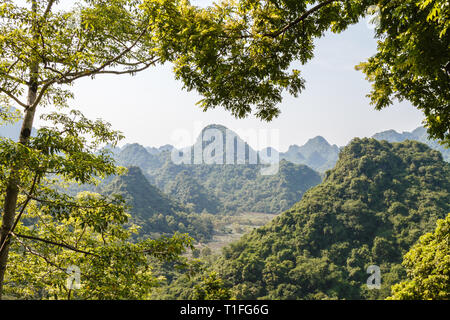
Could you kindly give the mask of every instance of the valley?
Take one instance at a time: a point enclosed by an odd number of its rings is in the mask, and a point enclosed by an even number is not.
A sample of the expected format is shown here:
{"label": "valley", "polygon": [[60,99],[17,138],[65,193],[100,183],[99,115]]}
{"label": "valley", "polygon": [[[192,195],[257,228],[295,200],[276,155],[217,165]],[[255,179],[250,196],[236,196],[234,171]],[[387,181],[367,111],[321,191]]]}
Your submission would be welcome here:
{"label": "valley", "polygon": [[219,254],[224,247],[240,239],[243,235],[252,231],[253,229],[261,227],[273,220],[278,214],[247,212],[249,213],[240,213],[233,215],[226,215],[216,216],[213,221],[214,231],[212,238],[209,242],[199,243],[196,245],[196,249],[202,251],[208,248],[211,250],[211,254]]}
{"label": "valley", "polygon": [[[51,300],[132,301],[132,311],[140,306],[170,320],[186,317],[285,319],[303,310],[304,303],[286,304],[284,300],[450,300],[450,0],[228,0],[222,1],[200,0],[2,0],[0,7],[0,300],[34,301]],[[329,310],[336,316],[334,306],[311,304],[315,311]],[[362,308],[383,312],[365,302]],[[112,304],[102,311],[116,313]],[[343,317],[356,312],[348,308]],[[206,300],[227,300],[218,304]]]}

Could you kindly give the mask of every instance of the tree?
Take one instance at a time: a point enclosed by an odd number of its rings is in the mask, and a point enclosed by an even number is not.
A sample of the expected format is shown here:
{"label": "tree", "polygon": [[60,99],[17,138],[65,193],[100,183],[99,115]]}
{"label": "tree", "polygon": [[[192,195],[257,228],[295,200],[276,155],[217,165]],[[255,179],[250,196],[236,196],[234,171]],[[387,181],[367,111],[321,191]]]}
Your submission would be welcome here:
{"label": "tree", "polygon": [[[158,63],[174,62],[176,75],[183,80],[188,90],[195,89],[205,96],[204,108],[221,105],[237,116],[243,116],[250,112],[252,105],[257,105],[257,115],[263,119],[269,120],[278,113],[275,105],[281,98],[281,92],[287,88],[294,94],[303,86],[296,72],[289,74],[284,71],[288,66],[286,59],[271,58],[268,65],[262,63],[269,55],[267,50],[271,44],[266,37],[255,39],[264,46],[263,51],[250,46],[250,54],[241,59],[235,53],[248,47],[248,43],[234,37],[248,17],[243,11],[243,19],[237,18],[229,3],[224,9],[218,6],[205,10],[191,6],[185,0],[115,0],[111,1],[93,0],[82,1],[76,11],[64,11],[57,8],[57,0],[28,0],[25,6],[17,5],[13,0],[4,0],[0,7],[0,97],[2,104],[2,118],[6,119],[8,107],[18,106],[25,110],[18,145],[9,141],[5,147],[10,158],[4,160],[4,191],[2,222],[0,233],[0,296],[7,264],[11,235],[31,199],[27,196],[24,204],[18,207],[18,200],[24,193],[24,186],[28,186],[32,192],[53,168],[58,167],[57,173],[83,183],[90,182],[95,175],[116,173],[112,164],[103,158],[96,158],[90,153],[81,153],[86,159],[78,159],[85,141],[77,141],[79,150],[70,149],[70,139],[78,139],[79,134],[91,131],[103,142],[115,139],[111,137],[102,137],[104,126],[81,125],[81,133],[76,131],[78,124],[72,124],[72,131],[59,141],[57,131],[42,131],[37,146],[32,146],[31,132],[37,108],[53,105],[60,108],[67,107],[73,95],[67,88],[78,79],[106,74],[122,75],[135,73],[145,70]],[[40,152],[48,152],[52,157],[58,152],[68,152],[68,159],[59,158],[43,169],[36,166],[27,169],[35,173],[36,184],[23,168],[34,159],[38,165]],[[319,35],[327,28],[323,25],[318,33],[307,31],[309,42],[313,35]],[[311,48],[307,47],[301,56],[304,61],[311,56]],[[258,9],[257,14],[263,17],[266,12]],[[75,25],[68,20],[79,21]],[[260,82],[261,78],[271,79]]]}
{"label": "tree", "polygon": [[[98,158],[86,153],[80,153],[85,141],[79,140],[77,135],[91,130],[101,142],[117,139],[117,134],[107,131],[101,132],[108,127],[73,123],[72,127],[66,128],[69,133],[58,141],[57,131],[43,131],[36,149],[30,148],[30,135],[37,107],[53,104],[58,107],[65,107],[72,93],[63,87],[81,78],[101,74],[132,74],[145,69],[164,59],[155,51],[149,36],[150,28],[157,28],[159,21],[156,5],[161,4],[160,9],[164,10],[166,3],[148,1],[145,6],[140,6],[138,1],[119,0],[107,2],[101,1],[87,1],[77,13],[81,23],[75,27],[67,23],[69,18],[74,18],[74,12],[64,12],[56,9],[57,0],[42,1],[34,0],[27,1],[29,7],[22,7],[9,0],[5,0],[0,7],[0,91],[2,102],[7,106],[16,105],[24,108],[24,117],[18,144],[9,143],[5,148],[10,148],[11,158],[1,164],[10,167],[4,170],[5,175],[4,206],[0,236],[0,298],[7,264],[11,233],[17,224],[39,182],[48,172],[49,167],[35,168],[34,180],[30,181],[22,167],[31,160],[38,160],[39,152],[45,152],[53,157],[55,152],[66,152],[67,159],[58,159],[58,165],[51,163],[50,168],[57,166],[56,172],[80,182],[87,182],[96,174],[108,174],[115,173],[114,166],[103,158]],[[18,213],[17,201],[27,182],[30,187],[29,196]],[[71,150],[70,139],[75,139],[76,145]],[[77,159],[81,156],[86,156],[92,159]]]}
{"label": "tree", "polygon": [[[21,223],[13,233],[14,240],[9,263],[9,270],[5,279],[5,295],[22,299],[143,299],[149,297],[153,288],[160,284],[162,277],[158,276],[154,266],[158,260],[165,263],[169,262],[182,267],[185,259],[180,257],[192,240],[186,235],[177,234],[172,237],[164,237],[156,240],[150,239],[137,242],[129,241],[132,234],[137,232],[135,227],[128,229],[123,228],[122,221],[123,216],[114,211],[102,216],[98,207],[94,210],[85,207],[91,199],[100,198],[99,194],[82,193],[76,199],[80,207],[72,209],[67,216],[56,218],[52,213],[51,205],[38,206],[36,202],[28,208],[27,219],[37,220],[31,227]],[[71,270],[78,270],[78,280],[71,277],[67,273]],[[72,284],[67,282],[72,280],[79,282]]]}
{"label": "tree", "polygon": [[393,286],[392,287],[392,296],[388,299],[395,300],[448,300],[450,296],[450,213],[446,218],[437,221],[437,226],[434,232],[423,235],[419,240],[404,257],[403,264],[407,270],[409,279]]}
{"label": "tree", "polygon": [[[450,92],[450,60],[449,39],[450,3],[445,0],[310,0],[296,1],[280,0],[276,1],[242,0],[238,2],[226,1],[200,14],[201,18],[188,25],[185,30],[198,28],[201,38],[209,38],[203,42],[197,37],[192,40],[193,46],[176,51],[175,70],[177,77],[183,80],[187,89],[197,89],[205,98],[200,102],[204,110],[221,105],[238,117],[244,117],[253,111],[252,106],[256,109],[256,117],[269,121],[280,114],[277,104],[282,100],[282,92],[287,91],[295,96],[305,88],[305,82],[299,70],[291,70],[292,61],[306,63],[314,56],[314,39],[323,36],[326,31],[341,32],[367,14],[376,11],[380,15],[376,35],[379,40],[377,54],[356,68],[362,70],[373,84],[373,89],[369,96],[377,110],[392,105],[393,99],[408,100],[417,108],[424,112],[426,125],[430,136],[450,145]],[[377,6],[379,10],[370,10]]]}
{"label": "tree", "polygon": [[378,52],[366,62],[360,64],[357,68],[363,71],[373,84],[373,89],[369,96],[377,110],[390,106],[394,98],[401,100],[408,100],[416,107],[424,112],[426,126],[431,137],[442,140],[446,145],[450,147],[450,2],[445,0],[400,0],[392,1],[384,0],[379,2],[380,14],[379,25],[375,32],[378,38]]}
{"label": "tree", "polygon": [[201,283],[194,286],[194,300],[229,300],[231,297],[231,293],[229,289],[225,285],[222,279],[218,275],[217,273],[213,271],[206,276],[202,277]]}
{"label": "tree", "polygon": [[[152,273],[150,259],[185,264],[181,254],[191,246],[192,239],[185,235],[176,234],[171,238],[152,239],[136,242],[131,241],[131,236],[137,232],[136,226],[124,226],[128,221],[129,216],[125,211],[124,200],[117,196],[106,197],[86,192],[73,197],[64,193],[64,186],[71,182],[94,184],[97,179],[113,174],[121,174],[124,169],[115,166],[112,158],[105,149],[99,148],[107,144],[114,145],[121,137],[120,133],[110,130],[109,125],[99,121],[90,121],[76,111],[71,111],[69,115],[55,113],[45,116],[49,125],[38,130],[36,136],[30,137],[27,146],[8,139],[0,138],[0,178],[1,202],[5,201],[5,190],[9,184],[8,175],[14,166],[18,184],[18,213],[1,246],[3,250],[7,244],[13,245],[2,289],[9,297],[40,299],[44,298],[123,299],[145,298],[159,281],[159,277]],[[65,285],[68,270],[73,266],[78,269],[84,284],[76,291]]]}

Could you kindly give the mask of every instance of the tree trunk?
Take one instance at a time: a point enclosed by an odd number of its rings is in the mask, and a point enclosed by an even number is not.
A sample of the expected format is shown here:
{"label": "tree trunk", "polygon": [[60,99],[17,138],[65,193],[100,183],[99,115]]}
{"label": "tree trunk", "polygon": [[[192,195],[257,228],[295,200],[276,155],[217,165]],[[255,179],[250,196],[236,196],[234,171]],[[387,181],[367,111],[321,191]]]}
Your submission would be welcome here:
{"label": "tree trunk", "polygon": [[[14,163],[11,168],[5,195],[3,216],[2,217],[2,224],[0,230],[0,300],[2,299],[4,282],[8,259],[10,244],[10,233],[14,224],[16,216],[17,198],[18,200],[19,190],[18,186],[20,182],[18,171],[21,167],[21,163]],[[19,144],[27,145],[31,134],[36,108],[35,102],[37,98],[39,73],[39,57],[34,57],[30,66],[30,79],[28,87],[27,106],[25,110],[25,116],[22,125],[19,140]],[[33,39],[36,45],[39,40],[37,13],[37,0],[31,0],[31,9],[33,13],[32,30]]]}
{"label": "tree trunk", "polygon": [[[3,243],[2,251],[0,253],[0,300],[2,299],[4,278],[6,270],[10,244],[10,238],[9,234],[14,223],[16,214],[16,209],[19,192],[18,184],[20,183],[17,172],[20,168],[20,164],[15,164],[11,169],[4,202],[4,209],[2,219],[2,223],[0,231],[0,248]],[[19,143],[26,145],[30,137],[36,108],[28,108],[25,115],[20,134]],[[35,86],[29,88],[28,103],[32,104],[36,98],[37,87]]]}

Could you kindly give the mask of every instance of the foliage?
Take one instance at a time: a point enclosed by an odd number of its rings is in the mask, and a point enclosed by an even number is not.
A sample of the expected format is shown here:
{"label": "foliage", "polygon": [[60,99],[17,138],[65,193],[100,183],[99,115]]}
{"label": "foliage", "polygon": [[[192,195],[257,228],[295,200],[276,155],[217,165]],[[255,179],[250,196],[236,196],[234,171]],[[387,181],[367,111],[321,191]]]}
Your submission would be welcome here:
{"label": "foliage", "polygon": [[[203,190],[207,190],[210,200],[217,200],[216,204],[212,205],[208,202],[200,202],[195,205],[205,204],[197,209],[218,209],[223,212],[254,212],[277,213],[287,209],[300,199],[304,192],[321,181],[320,175],[313,170],[303,165],[298,165],[285,161],[281,161],[278,173],[271,175],[261,175],[262,165],[222,165],[218,164],[178,165],[168,162],[159,170],[155,171],[151,174],[156,184],[163,190],[169,192],[175,197],[192,198],[195,190],[194,183],[187,189],[173,189],[173,182],[180,173],[184,176],[189,175],[189,181],[197,181]],[[215,210],[210,213],[218,212]]]}
{"label": "foliage", "polygon": [[446,218],[437,221],[437,226],[434,232],[422,236],[419,240],[404,257],[403,264],[407,270],[408,280],[402,282],[393,286],[392,291],[393,295],[388,299],[403,300],[448,300],[450,296],[450,213]]}
{"label": "foliage", "polygon": [[[72,111],[68,114],[54,113],[43,116],[48,125],[38,130],[26,146],[6,138],[0,138],[0,202],[3,207],[11,166],[20,165],[14,174],[20,177],[17,216],[7,238],[12,244],[3,290],[10,296],[28,299],[62,299],[67,298],[100,299],[141,298],[160,281],[152,275],[148,257],[152,256],[163,260],[176,261],[191,243],[192,239],[184,235],[176,235],[172,238],[151,239],[132,243],[129,238],[135,232],[136,226],[124,227],[130,216],[125,213],[124,200],[116,195],[104,196],[87,192],[72,196],[61,192],[61,183],[97,184],[99,177],[121,174],[124,169],[115,166],[113,157],[102,147],[107,144],[115,145],[122,136],[119,132],[110,129],[110,125],[99,120],[90,121],[77,111]],[[68,276],[65,271],[73,264],[82,269],[83,288],[76,292],[68,291],[64,284]],[[137,286],[139,280],[144,286]]]}
{"label": "foliage", "polygon": [[377,109],[381,109],[391,105],[394,98],[401,100],[408,100],[425,114],[425,124],[431,137],[443,141],[450,147],[450,44],[449,22],[450,18],[450,3],[446,0],[384,0],[378,1],[380,10],[380,21],[376,32],[379,39],[377,53],[366,62],[357,67],[362,70],[373,84],[373,89],[369,96]]}
{"label": "foliage", "polygon": [[[372,139],[354,139],[341,153],[336,168],[327,172],[324,182],[306,192],[301,201],[267,225],[255,230],[224,249],[222,258],[214,263],[215,268],[231,287],[233,296],[239,299],[267,298],[272,299],[377,299],[387,297],[390,293],[390,286],[407,277],[401,265],[401,258],[422,234],[431,230],[439,218],[443,218],[450,209],[450,165],[442,160],[441,154],[418,142],[389,143]],[[382,276],[382,290],[368,290],[365,283],[368,277],[366,270],[369,265],[380,265]]]}
{"label": "foliage", "polygon": [[[241,155],[235,149],[233,156],[234,164],[229,164],[227,160],[229,150],[226,150],[227,128],[219,125],[209,125],[203,129],[191,150],[191,155],[195,155],[195,148],[200,148],[205,153],[209,141],[203,141],[202,134],[208,129],[216,129],[221,131],[224,140],[223,145],[224,164],[212,164],[198,163],[193,160],[194,165],[190,164],[176,164],[172,161],[171,152],[162,152],[155,154],[151,154],[143,147],[137,144],[125,146],[116,157],[120,164],[128,166],[136,165],[140,167],[147,179],[165,193],[182,203],[195,212],[221,213],[252,212],[277,213],[287,209],[300,199],[304,192],[321,181],[320,175],[313,170],[304,165],[296,165],[287,161],[280,161],[278,173],[271,175],[262,175],[261,170],[266,164],[250,164],[250,153],[259,163],[258,153],[252,149],[249,145],[233,132],[230,132],[244,148],[245,152]],[[239,164],[238,159],[246,164]],[[307,152],[314,147],[309,146]]]}
{"label": "foliage", "polygon": [[127,167],[132,167],[136,166],[141,168],[145,172],[153,170],[161,167],[164,162],[156,155],[151,154],[142,146],[138,144],[129,144],[122,148],[116,156],[116,160],[118,164]]}
{"label": "foliage", "polygon": [[296,95],[304,89],[304,83],[299,70],[292,70],[291,65],[292,61],[300,61],[303,65],[313,57],[314,39],[323,36],[326,31],[331,28],[335,31],[341,31],[352,23],[356,23],[364,8],[374,1],[362,0],[338,1],[334,0],[318,2],[314,0],[292,1],[283,0],[277,1],[243,0],[239,1],[223,1],[203,10],[190,10],[178,35],[191,34],[187,39],[189,46],[178,46],[174,43],[174,70],[177,78],[181,79],[188,90],[197,90],[203,97],[200,104],[204,111],[220,105],[237,117],[242,118],[253,112],[256,117],[268,121],[279,115],[280,111],[276,105],[281,101],[283,92]]}
{"label": "foliage", "polygon": [[401,142],[407,140],[415,140],[427,144],[431,149],[437,150],[441,152],[445,161],[450,162],[450,149],[445,147],[440,144],[438,140],[430,140],[426,131],[425,127],[419,127],[411,132],[405,132],[399,133],[394,130],[390,130],[378,133],[372,137],[378,140],[386,140],[389,142]]}
{"label": "foliage", "polygon": [[232,297],[229,289],[225,287],[223,280],[219,278],[217,272],[212,272],[206,276],[202,278],[202,282],[194,287],[195,292],[194,299],[197,300],[228,300]]}
{"label": "foliage", "polygon": [[[128,230],[123,227],[124,219],[128,217],[114,212],[108,215],[102,216],[102,209],[86,208],[86,198],[101,196],[87,193],[78,195],[79,207],[74,207],[66,217],[57,219],[51,214],[52,208],[35,204],[30,206],[26,218],[27,223],[19,226],[15,232],[15,239],[10,257],[5,290],[9,296],[24,299],[130,299],[143,299],[164,279],[153,274],[153,266],[150,262],[151,256],[164,261],[173,261],[184,264],[184,260],[180,257],[191,244],[191,239],[185,235],[177,234],[171,238],[163,238],[156,240],[149,239],[135,243],[130,241],[131,234],[137,232],[135,227]],[[80,269],[81,287],[72,289],[66,285],[69,278],[68,269],[71,265]]]}

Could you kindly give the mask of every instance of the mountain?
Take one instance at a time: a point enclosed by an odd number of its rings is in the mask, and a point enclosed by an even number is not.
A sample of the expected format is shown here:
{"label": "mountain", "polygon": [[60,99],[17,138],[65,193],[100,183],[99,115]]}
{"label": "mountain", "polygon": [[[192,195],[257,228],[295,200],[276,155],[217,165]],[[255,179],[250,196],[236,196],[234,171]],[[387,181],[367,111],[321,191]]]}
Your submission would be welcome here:
{"label": "mountain", "polygon": [[127,167],[136,166],[141,168],[145,172],[147,172],[159,168],[162,164],[160,159],[158,155],[152,154],[144,147],[136,143],[125,145],[116,156],[117,164],[123,166]]}
{"label": "mountain", "polygon": [[302,146],[293,145],[289,147],[288,151],[284,153],[280,153],[280,158],[285,159],[291,162],[299,164],[304,164],[320,172],[324,172],[335,166],[340,150],[338,146],[329,144],[326,139],[320,136],[315,137],[315,138],[308,140],[306,144]]}
{"label": "mountain", "polygon": [[[341,151],[336,167],[328,172],[323,182],[305,193],[299,202],[264,227],[256,229],[225,249],[222,256],[214,265],[221,278],[225,279],[237,299],[378,299],[387,297],[390,293],[390,286],[407,277],[401,263],[402,257],[422,234],[434,230],[436,221],[445,217],[450,210],[450,165],[443,160],[441,153],[431,149],[427,145],[414,141],[407,141],[393,144],[373,139],[355,139]],[[368,290],[366,284],[369,276],[365,270],[372,265],[379,266],[382,278],[380,290]]]}
{"label": "mountain", "polygon": [[185,155],[179,158],[178,162],[174,159],[176,163],[203,164],[256,164],[260,163],[257,152],[253,149],[233,131],[221,125],[216,124],[212,124],[205,127],[198,136],[193,146],[178,150]]}
{"label": "mountain", "polygon": [[152,147],[147,147],[144,149],[148,150],[146,151],[152,155],[156,155],[160,154],[160,150],[158,148]]}
{"label": "mountain", "polygon": [[210,221],[206,219],[202,219],[199,215],[190,213],[188,209],[179,203],[171,199],[149,183],[139,167],[130,167],[127,174],[120,176],[114,177],[112,181],[102,188],[101,193],[106,195],[117,194],[121,195],[126,201],[127,205],[130,206],[130,213],[132,217],[132,221],[142,227],[140,235],[171,234],[175,232],[188,233],[198,240],[206,240],[210,238],[212,234],[212,225]]}
{"label": "mountain", "polygon": [[204,128],[193,145],[184,149],[174,150],[169,144],[160,148],[146,148],[138,144],[126,145],[116,157],[119,165],[126,166],[138,166],[150,183],[196,212],[220,213],[247,212],[279,213],[287,209],[293,204],[298,201],[306,190],[320,183],[321,179],[319,174],[305,165],[298,165],[283,161],[273,166],[278,171],[272,175],[262,175],[269,166],[270,161],[263,162],[257,152],[252,148],[234,132],[221,125],[213,124]]}
{"label": "mountain", "polygon": [[443,155],[444,161],[450,162],[450,149],[446,149],[441,145],[439,144],[437,140],[430,140],[428,137],[427,130],[423,127],[419,127],[411,132],[407,132],[399,133],[394,130],[389,130],[378,133],[372,137],[378,140],[385,140],[389,142],[401,142],[407,140],[414,140],[419,141],[426,144],[431,148],[440,151]]}

